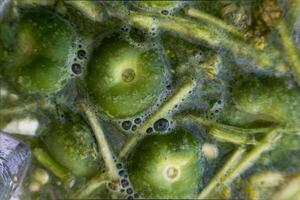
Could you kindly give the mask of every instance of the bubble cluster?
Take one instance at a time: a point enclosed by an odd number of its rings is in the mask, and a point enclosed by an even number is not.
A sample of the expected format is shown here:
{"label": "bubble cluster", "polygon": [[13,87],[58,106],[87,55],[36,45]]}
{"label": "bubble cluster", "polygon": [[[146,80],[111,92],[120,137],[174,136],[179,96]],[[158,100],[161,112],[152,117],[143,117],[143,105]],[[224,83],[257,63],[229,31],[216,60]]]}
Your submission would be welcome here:
{"label": "bubble cluster", "polygon": [[[83,72],[83,66],[85,63],[84,64],[84,59],[87,59],[87,52],[83,49],[83,45],[81,44],[79,44],[75,50],[75,56],[73,60],[74,60],[74,62],[71,66],[71,70],[73,73],[73,74],[77,75],[81,75]],[[82,42],[81,40],[80,42]]]}
{"label": "bubble cluster", "polygon": [[206,118],[208,118],[214,120],[218,120],[218,118],[220,114],[222,109],[223,109],[224,105],[223,101],[220,98],[213,106],[209,111],[207,114]]}
{"label": "bubble cluster", "polygon": [[[122,193],[126,192],[127,199],[133,199],[134,197],[137,198],[138,196],[138,194],[134,192],[133,188],[132,187],[128,178],[128,176],[122,164],[123,163],[117,162],[116,165],[117,170],[118,168],[118,173],[120,177],[120,183],[122,188],[120,190],[121,194]],[[116,160],[115,161],[116,163]]]}

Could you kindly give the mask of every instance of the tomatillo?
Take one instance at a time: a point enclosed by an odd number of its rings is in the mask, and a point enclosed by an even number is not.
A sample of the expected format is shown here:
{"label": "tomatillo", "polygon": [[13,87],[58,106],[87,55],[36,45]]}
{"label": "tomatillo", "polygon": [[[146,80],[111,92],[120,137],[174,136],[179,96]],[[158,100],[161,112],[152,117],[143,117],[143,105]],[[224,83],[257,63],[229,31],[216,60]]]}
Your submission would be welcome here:
{"label": "tomatillo", "polygon": [[165,73],[164,75],[165,68],[164,64],[157,52],[152,49],[146,50],[132,45],[118,35],[113,35],[103,39],[101,45],[95,49],[87,70],[85,77],[85,80],[88,92],[92,102],[98,109],[104,111],[108,116],[116,118],[123,118],[133,116],[141,113],[153,105],[157,100],[164,87],[166,80]]}
{"label": "tomatillo", "polygon": [[201,163],[201,159],[198,141],[190,134],[182,130],[178,130],[166,135],[155,135],[146,137],[128,158],[128,173],[133,186],[140,195],[145,198],[195,198],[199,190],[199,188],[203,174]]}
{"label": "tomatillo", "polygon": [[75,43],[75,33],[71,25],[65,20],[57,14],[52,11],[37,8],[39,9],[28,10],[24,12],[15,26],[11,34],[16,34],[11,43],[9,54],[4,66],[4,72],[9,83],[20,92],[24,94],[34,94],[45,95],[56,92],[62,88],[68,77],[68,68],[67,64],[68,58],[72,52],[72,47]]}

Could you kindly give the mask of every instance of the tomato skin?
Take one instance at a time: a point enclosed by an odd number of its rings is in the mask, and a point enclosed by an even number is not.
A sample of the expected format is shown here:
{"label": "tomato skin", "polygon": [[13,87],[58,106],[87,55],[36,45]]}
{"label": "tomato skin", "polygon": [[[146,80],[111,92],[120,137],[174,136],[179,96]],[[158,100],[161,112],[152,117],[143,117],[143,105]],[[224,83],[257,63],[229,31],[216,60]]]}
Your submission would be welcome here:
{"label": "tomato skin", "polygon": [[133,116],[141,113],[153,105],[164,88],[165,80],[164,70],[164,65],[159,56],[154,50],[146,50],[132,45],[117,35],[112,36],[104,39],[99,47],[96,48],[93,54],[86,73],[85,78],[86,87],[92,101],[97,108],[109,116],[117,118],[123,118]]}
{"label": "tomato skin", "polygon": [[199,188],[199,180],[201,180],[203,166],[201,166],[201,157],[199,151],[199,144],[192,135],[182,130],[178,130],[167,135],[155,135],[146,137],[129,157],[128,172],[131,182],[137,193],[146,198],[195,198]]}
{"label": "tomato skin", "polygon": [[5,61],[4,69],[4,73],[9,83],[19,92],[26,95],[46,95],[54,93],[61,89],[67,80],[69,76],[68,62],[72,53],[72,48],[74,47],[76,36],[74,29],[70,24],[57,14],[51,11],[40,8],[36,8],[36,9],[25,11],[12,29],[12,34],[15,34],[8,48],[8,55]]}
{"label": "tomato skin", "polygon": [[66,123],[53,123],[49,124],[48,129],[42,134],[42,139],[48,150],[50,155],[60,164],[70,170],[74,175],[79,176],[88,177],[92,176],[96,174],[100,168],[101,164],[98,153],[96,143],[94,139],[90,130],[83,124],[79,122],[73,123],[68,122]]}

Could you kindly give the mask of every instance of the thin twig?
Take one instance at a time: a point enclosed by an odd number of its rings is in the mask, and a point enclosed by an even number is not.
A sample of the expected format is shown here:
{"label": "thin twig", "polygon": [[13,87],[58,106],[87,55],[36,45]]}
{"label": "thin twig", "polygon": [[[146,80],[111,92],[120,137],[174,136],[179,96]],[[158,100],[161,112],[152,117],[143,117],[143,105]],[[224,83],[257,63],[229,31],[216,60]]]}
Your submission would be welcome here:
{"label": "thin twig", "polygon": [[221,183],[228,172],[233,170],[234,168],[241,159],[244,154],[246,150],[244,147],[239,147],[233,154],[230,158],[216,175],[211,179],[209,183],[201,192],[198,196],[198,199],[204,199],[208,198],[211,192]]}
{"label": "thin twig", "polygon": [[119,179],[118,171],[116,167],[116,165],[113,158],[113,154],[105,136],[104,132],[100,123],[97,119],[97,117],[92,109],[88,106],[86,104],[83,100],[78,100],[77,102],[79,106],[84,113],[87,118],[96,138],[98,145],[98,147],[100,151],[105,164],[108,170],[108,174],[109,178],[113,181],[115,181]]}
{"label": "thin twig", "polygon": [[102,187],[103,186],[108,183],[109,179],[108,181],[107,175],[106,173],[102,173],[93,178],[81,188],[72,195],[72,198],[76,198],[80,199],[87,198],[95,191]]}
{"label": "thin twig", "polygon": [[34,110],[38,108],[39,104],[38,102],[35,102],[27,104],[20,106],[13,107],[11,108],[6,108],[0,109],[0,115],[13,115],[22,113],[26,111],[30,111]]}
{"label": "thin twig", "polygon": [[131,136],[128,141],[124,146],[121,151],[119,155],[120,158],[124,158],[144,135],[146,135],[146,131],[149,127],[153,127],[153,125],[158,119],[165,118],[169,115],[167,111],[171,111],[175,106],[180,104],[180,103],[189,93],[194,87],[195,85],[195,81],[189,81],[183,85],[178,89],[174,95],[170,97],[167,101],[164,102],[161,107],[148,118],[144,122],[139,129],[136,134],[131,135]]}
{"label": "thin twig", "polygon": [[192,120],[202,125],[210,127],[207,133],[211,135],[217,139],[218,140],[224,141],[236,144],[243,145],[254,145],[257,143],[253,135],[253,134],[258,133],[262,133],[268,131],[270,131],[272,127],[248,129],[231,126],[222,124],[220,124],[211,120],[205,119],[199,116],[189,115],[187,117]]}
{"label": "thin twig", "polygon": [[253,165],[258,158],[260,158],[261,154],[265,152],[270,150],[272,146],[276,144],[277,141],[281,138],[282,134],[277,130],[273,130],[266,134],[266,135],[260,143],[254,147],[251,151],[246,154],[241,161],[230,174],[227,175],[226,180],[224,180],[224,185],[229,185],[234,179],[245,171]]}
{"label": "thin twig", "polygon": [[300,57],[299,55],[300,53],[295,46],[291,35],[284,21],[283,21],[277,26],[276,27],[281,37],[283,48],[284,46],[285,54],[288,58],[288,62],[290,63],[293,74],[298,84],[300,85]]}
{"label": "thin twig", "polygon": [[207,133],[211,135],[218,140],[223,141],[229,142],[234,144],[243,145],[254,145],[257,143],[254,137],[244,134],[235,134],[231,132],[226,131],[218,129],[219,128],[210,128]]}
{"label": "thin twig", "polygon": [[205,13],[200,10],[196,9],[192,7],[189,7],[185,10],[187,15],[195,18],[198,19],[202,20],[206,22],[211,23],[234,35],[243,39],[244,38],[242,33],[235,27],[231,25],[225,23],[225,22],[218,18],[212,15]]}
{"label": "thin twig", "polygon": [[35,148],[33,151],[33,153],[35,157],[43,166],[49,170],[56,176],[62,180],[67,184],[71,184],[73,183],[75,179],[74,178],[69,171],[62,166],[55,162],[43,149],[39,148]]}
{"label": "thin twig", "polygon": [[[233,164],[230,163],[231,159],[229,160],[229,164],[226,163],[225,165],[217,175],[212,179],[211,183],[202,190],[198,197],[200,199],[207,198],[211,193],[211,192],[216,190],[216,188],[217,184],[223,186],[227,186],[231,184],[236,177],[240,175],[254,164],[257,159],[260,158],[261,154],[271,149],[272,146],[280,139],[282,135],[279,131],[280,130],[273,130],[266,134],[266,135],[260,142],[260,143],[251,149],[248,153],[244,154],[243,149],[241,146],[233,156],[238,155],[240,155],[240,158],[236,160],[240,163],[236,164],[236,162]],[[240,154],[237,152],[241,151],[242,153]],[[242,154],[244,156],[241,158]]]}

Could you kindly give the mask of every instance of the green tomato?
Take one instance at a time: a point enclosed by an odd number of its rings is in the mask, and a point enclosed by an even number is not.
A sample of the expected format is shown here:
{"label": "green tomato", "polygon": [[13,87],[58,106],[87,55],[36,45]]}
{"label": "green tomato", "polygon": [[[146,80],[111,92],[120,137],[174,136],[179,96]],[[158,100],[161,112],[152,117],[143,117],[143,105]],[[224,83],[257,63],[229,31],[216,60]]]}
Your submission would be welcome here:
{"label": "green tomato", "polygon": [[203,174],[201,163],[201,159],[199,151],[199,144],[195,138],[190,134],[182,130],[178,130],[167,135],[157,135],[146,137],[129,157],[128,162],[128,173],[134,189],[143,197],[146,198],[195,198],[199,190],[199,188]]}
{"label": "green tomato", "polygon": [[8,81],[20,92],[26,94],[39,94],[43,95],[55,92],[62,88],[69,75],[67,63],[69,57],[72,52],[72,47],[75,43],[75,32],[69,23],[56,14],[50,11],[42,9],[37,9],[30,11],[26,11],[17,23],[14,30],[15,34],[14,40],[11,44],[9,55],[4,70]]}
{"label": "green tomato", "polygon": [[299,127],[300,123],[300,94],[299,90],[296,86],[290,85],[282,79],[267,77],[259,78],[255,77],[251,77],[238,83],[233,87],[233,95],[238,107],[242,110],[252,114],[262,115],[267,116],[273,119],[274,121],[285,124],[295,127],[295,126]]}
{"label": "green tomato", "polygon": [[166,81],[164,73],[165,67],[158,54],[153,50],[145,50],[142,48],[136,47],[114,34],[113,36],[103,39],[102,44],[96,48],[89,64],[85,78],[87,90],[93,103],[98,109],[103,111],[109,116],[117,118],[123,118],[139,114],[153,105],[162,91]]}
{"label": "green tomato", "polygon": [[56,123],[49,124],[50,128],[46,130],[42,137],[42,139],[45,144],[46,145],[50,155],[60,164],[70,170],[74,175],[88,177],[93,175],[97,173],[100,168],[100,162],[96,144],[91,132],[85,125],[78,121],[79,122]]}

